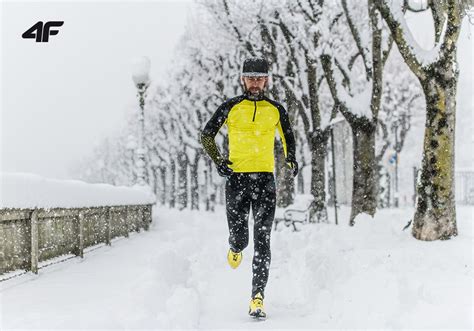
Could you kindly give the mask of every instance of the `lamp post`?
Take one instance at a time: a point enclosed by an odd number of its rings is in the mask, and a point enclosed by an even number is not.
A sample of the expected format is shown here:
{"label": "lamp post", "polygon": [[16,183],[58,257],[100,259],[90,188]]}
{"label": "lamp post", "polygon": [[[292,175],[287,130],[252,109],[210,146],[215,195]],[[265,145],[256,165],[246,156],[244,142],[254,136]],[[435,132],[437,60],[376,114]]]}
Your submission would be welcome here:
{"label": "lamp post", "polygon": [[334,126],[333,124],[330,129],[331,146],[332,162],[332,169],[333,177],[332,175],[333,195],[334,206],[335,218],[335,224],[338,225],[338,216],[337,211],[338,205],[337,196],[336,175],[335,153],[334,135],[333,132]]}
{"label": "lamp post", "polygon": [[137,147],[136,139],[133,135],[129,135],[127,138],[126,151],[127,149],[127,159],[130,163],[130,173],[131,183],[135,183],[135,173],[134,164],[135,166],[134,158],[134,154]]}
{"label": "lamp post", "polygon": [[139,104],[140,108],[139,116],[138,137],[138,147],[136,151],[137,156],[136,160],[137,176],[137,184],[144,186],[146,185],[145,176],[145,155],[144,132],[144,112],[146,93],[150,81],[149,80],[150,60],[146,57],[140,57],[133,60],[133,69],[132,78],[138,91]]}
{"label": "lamp post", "polygon": [[394,204],[395,208],[399,208],[399,175],[398,171],[399,159],[399,142],[398,138],[399,134],[398,129],[399,131],[399,122],[395,127],[395,158],[394,162],[395,168],[395,188],[394,186],[395,191],[394,195],[395,199]]}

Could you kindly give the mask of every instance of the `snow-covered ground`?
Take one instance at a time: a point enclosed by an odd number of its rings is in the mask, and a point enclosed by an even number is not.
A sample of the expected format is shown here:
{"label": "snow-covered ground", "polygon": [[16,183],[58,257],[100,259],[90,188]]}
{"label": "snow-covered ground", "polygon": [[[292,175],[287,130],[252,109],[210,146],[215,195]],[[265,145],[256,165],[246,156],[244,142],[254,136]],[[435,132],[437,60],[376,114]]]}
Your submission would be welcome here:
{"label": "snow-covered ground", "polygon": [[[223,208],[214,213],[155,209],[153,225],[150,231],[115,240],[110,247],[103,247],[86,254],[83,260],[77,258],[41,269],[39,275],[28,274],[0,283],[0,329],[22,328],[115,329],[200,328],[204,329],[319,328],[455,328],[472,329],[473,303],[472,291],[473,277],[473,207],[458,206],[459,236],[449,241],[421,242],[412,238],[408,230],[401,230],[414,213],[411,209],[379,211],[375,219],[361,218],[353,229],[344,225],[324,224],[306,225],[297,234],[286,228],[272,234],[273,257],[265,303],[268,316],[267,321],[257,322],[247,316],[251,284],[251,270],[252,244],[245,250],[243,264],[234,271],[226,263],[227,241],[227,226]],[[343,208],[341,219],[347,220],[348,210]]]}

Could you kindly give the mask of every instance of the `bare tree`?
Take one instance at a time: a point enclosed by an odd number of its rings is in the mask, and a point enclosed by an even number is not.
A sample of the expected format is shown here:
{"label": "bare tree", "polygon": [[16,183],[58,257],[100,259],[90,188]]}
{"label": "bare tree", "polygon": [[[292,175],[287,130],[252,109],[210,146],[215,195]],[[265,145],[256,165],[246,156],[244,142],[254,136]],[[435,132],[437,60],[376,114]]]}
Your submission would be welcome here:
{"label": "bare tree", "polygon": [[455,0],[449,0],[429,1],[427,8],[432,13],[435,33],[435,45],[431,51],[424,51],[413,38],[404,17],[403,9],[408,3],[404,1],[373,0],[388,26],[402,56],[410,69],[420,81],[426,101],[426,117],[422,164],[417,189],[417,201],[413,224],[412,233],[415,238],[422,240],[448,239],[457,234],[456,215],[454,192],[454,144],[456,101],[456,92],[458,77],[458,68],[456,56],[458,38],[466,2]]}
{"label": "bare tree", "polygon": [[[351,127],[353,142],[353,179],[352,206],[349,224],[354,226],[354,220],[359,213],[366,213],[373,216],[376,210],[378,188],[375,143],[375,137],[382,97],[382,74],[392,43],[391,38],[384,38],[388,41],[383,42],[383,29],[379,15],[374,8],[372,0],[368,0],[367,7],[353,1],[341,0],[345,22],[335,26],[334,28],[347,29],[356,46],[354,53],[349,41],[343,41],[342,45],[332,41],[328,42],[329,46],[321,56],[321,62],[333,97],[341,112]],[[364,23],[363,17],[367,18],[367,24],[357,24],[356,16]],[[344,57],[341,51],[346,51],[349,55]],[[365,79],[360,81],[361,74]],[[325,38],[331,38],[330,34]]]}

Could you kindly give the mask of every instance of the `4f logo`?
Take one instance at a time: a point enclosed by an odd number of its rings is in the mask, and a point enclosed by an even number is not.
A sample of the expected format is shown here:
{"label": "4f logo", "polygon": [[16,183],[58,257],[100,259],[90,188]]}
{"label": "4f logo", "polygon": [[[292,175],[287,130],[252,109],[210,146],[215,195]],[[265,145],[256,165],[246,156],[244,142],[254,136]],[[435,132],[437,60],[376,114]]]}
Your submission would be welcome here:
{"label": "4f logo", "polygon": [[59,31],[51,28],[54,27],[59,27],[63,25],[65,21],[50,21],[43,24],[43,22],[39,21],[26,31],[22,34],[22,38],[27,39],[36,39],[36,42],[49,42],[49,35],[57,35]]}

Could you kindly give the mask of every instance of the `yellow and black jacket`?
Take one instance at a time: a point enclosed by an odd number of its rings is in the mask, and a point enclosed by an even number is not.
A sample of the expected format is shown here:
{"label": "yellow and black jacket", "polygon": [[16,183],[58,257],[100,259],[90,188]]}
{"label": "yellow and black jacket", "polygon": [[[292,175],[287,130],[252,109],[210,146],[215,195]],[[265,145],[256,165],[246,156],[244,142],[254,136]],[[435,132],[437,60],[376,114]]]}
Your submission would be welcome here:
{"label": "yellow and black jacket", "polygon": [[205,150],[217,165],[224,161],[215,143],[215,137],[224,123],[228,128],[229,152],[229,159],[232,163],[229,167],[235,172],[241,173],[248,172],[274,172],[274,148],[275,130],[278,129],[283,145],[285,157],[289,159],[295,159],[295,141],[287,112],[282,105],[264,96],[254,100],[244,94],[228,100],[220,106],[206,125],[201,134],[201,141]]}

